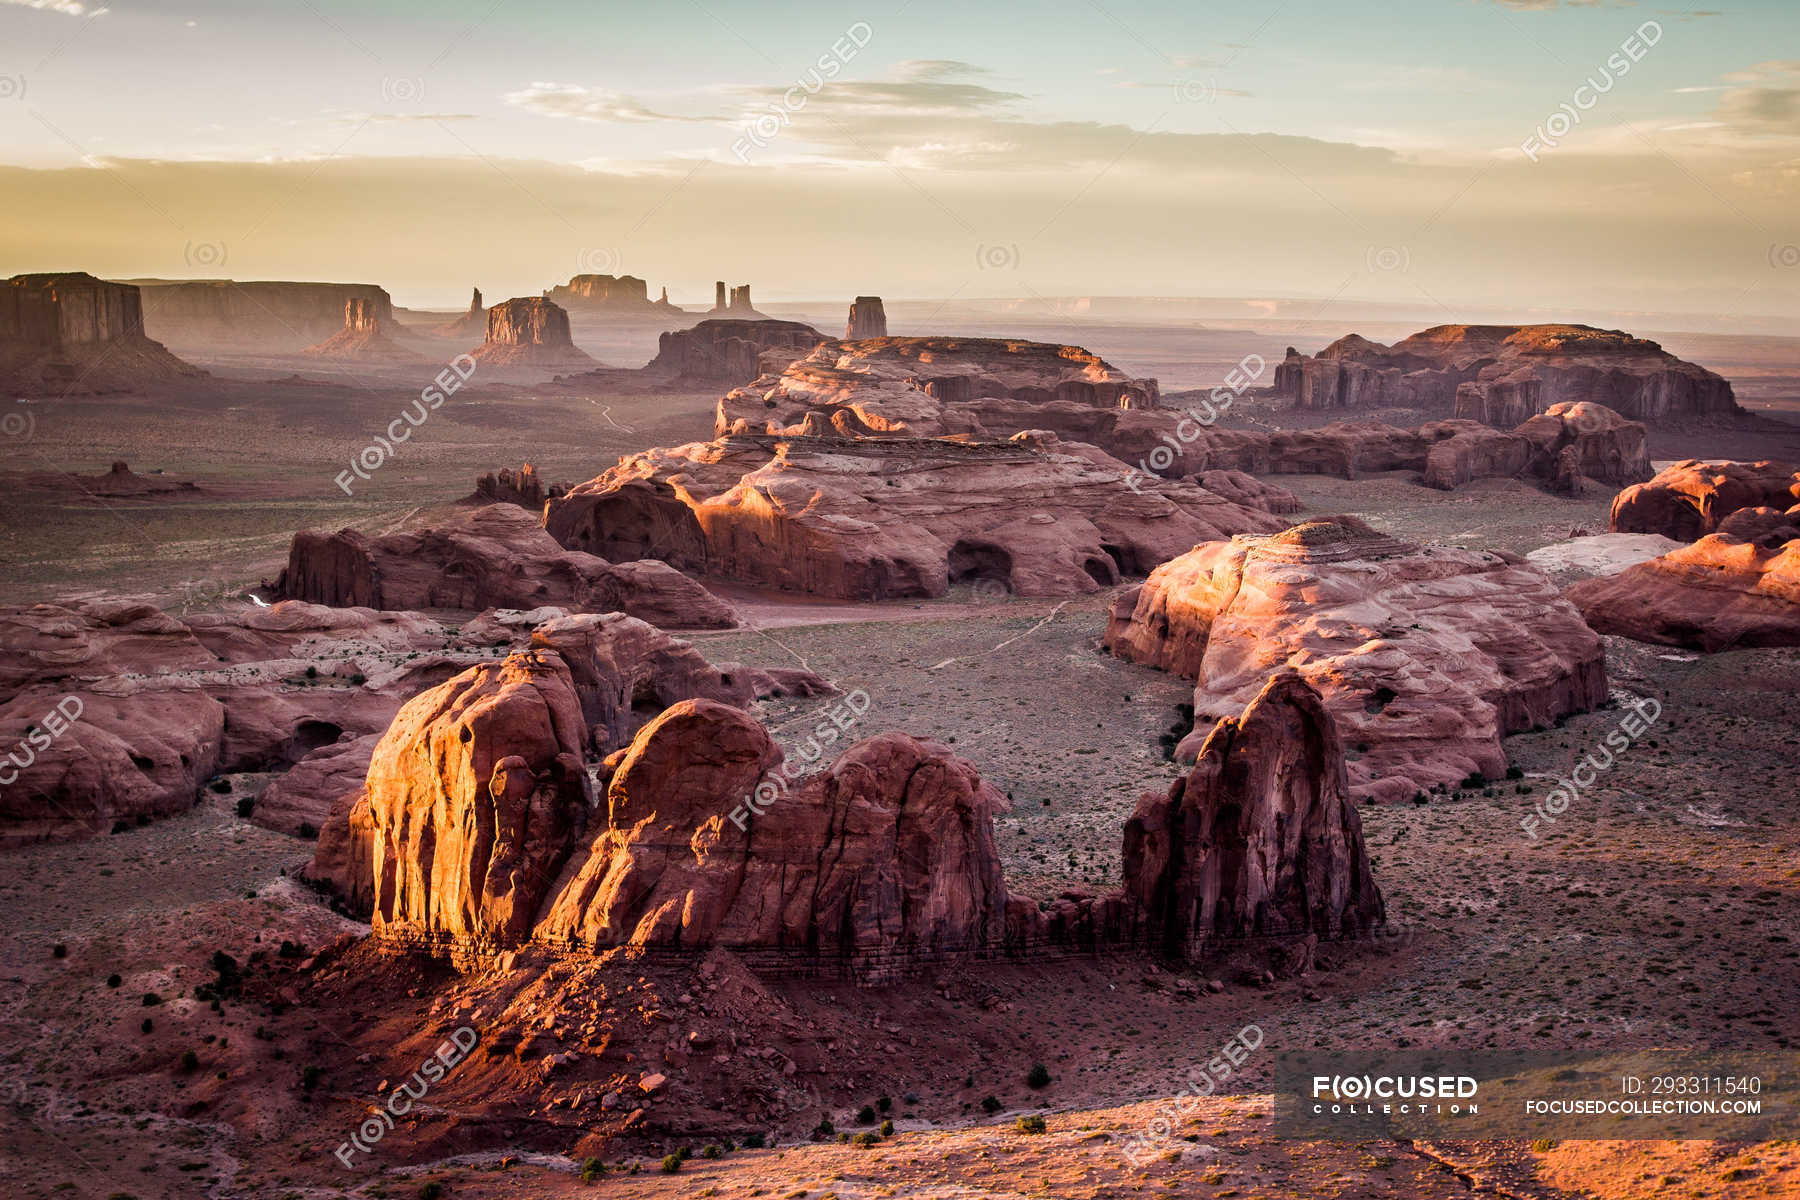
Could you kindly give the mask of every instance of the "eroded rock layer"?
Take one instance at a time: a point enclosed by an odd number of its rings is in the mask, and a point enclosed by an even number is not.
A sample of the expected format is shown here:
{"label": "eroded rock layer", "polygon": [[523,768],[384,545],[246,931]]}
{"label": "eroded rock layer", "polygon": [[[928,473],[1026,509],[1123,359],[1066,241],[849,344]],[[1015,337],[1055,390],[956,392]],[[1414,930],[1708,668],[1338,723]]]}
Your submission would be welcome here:
{"label": "eroded rock layer", "polygon": [[1739,412],[1729,382],[1712,372],[1667,353],[1658,344],[1620,332],[1579,325],[1478,326],[1448,325],[1428,329],[1389,346],[1353,334],[1338,340],[1313,357],[1290,349],[1274,378],[1274,393],[1310,409],[1392,407],[1434,410],[1508,429],[1565,402],[1599,403],[1634,421],[1726,418]]}
{"label": "eroded rock layer", "polygon": [[1610,515],[1610,530],[1623,533],[1652,533],[1689,542],[1718,531],[1723,523],[1740,509],[1763,508],[1800,515],[1800,469],[1791,464],[1766,460],[1751,463],[1702,461],[1689,459],[1664,469],[1649,481],[1625,489],[1615,498]]}
{"label": "eroded rock layer", "polygon": [[789,362],[801,357],[826,340],[825,335],[801,322],[761,319],[707,319],[690,328],[660,334],[658,355],[649,365],[650,370],[672,373],[678,380],[696,383],[734,387],[772,371],[781,371]]}
{"label": "eroded rock layer", "polygon": [[205,374],[145,335],[142,298],[137,286],[103,281],[82,272],[16,275],[0,287],[0,387],[13,391],[90,392],[128,391],[152,383]]}
{"label": "eroded rock layer", "polygon": [[849,599],[942,596],[954,580],[991,579],[1024,596],[1076,595],[1112,585],[1124,574],[1141,574],[1201,541],[1241,532],[1272,532],[1286,523],[1259,509],[1235,504],[1191,484],[1177,484],[1141,495],[1126,485],[1127,468],[1088,446],[1085,455],[1020,442],[996,445],[908,439],[784,438],[745,435],[640,453],[546,505],[545,527],[558,543],[618,562],[653,558],[710,576]]}
{"label": "eroded rock layer", "polygon": [[737,623],[730,607],[663,561],[608,562],[589,553],[563,550],[522,507],[504,503],[476,508],[441,526],[377,537],[350,529],[329,533],[305,530],[293,538],[288,564],[275,585],[280,595],[319,604],[387,609],[530,609],[551,605],[593,611],[620,611],[669,628],[728,628]]}
{"label": "eroded rock layer", "polygon": [[527,297],[508,300],[487,310],[486,341],[469,353],[480,362],[502,366],[593,366],[595,361],[573,344],[567,311],[545,297]]}
{"label": "eroded rock layer", "polygon": [[1236,715],[1255,697],[1272,671],[1290,665],[1321,693],[1345,741],[1357,751],[1349,767],[1353,795],[1392,801],[1455,785],[1472,776],[1499,778],[1507,767],[1499,737],[1598,706],[1607,699],[1601,641],[1545,576],[1513,555],[1405,543],[1380,535],[1353,517],[1332,517],[1267,537],[1244,537],[1201,545],[1158,569],[1141,586],[1121,591],[1103,642],[1116,655],[1196,679],[1196,730],[1178,749],[1184,757],[1198,752],[1203,731],[1219,718]]}

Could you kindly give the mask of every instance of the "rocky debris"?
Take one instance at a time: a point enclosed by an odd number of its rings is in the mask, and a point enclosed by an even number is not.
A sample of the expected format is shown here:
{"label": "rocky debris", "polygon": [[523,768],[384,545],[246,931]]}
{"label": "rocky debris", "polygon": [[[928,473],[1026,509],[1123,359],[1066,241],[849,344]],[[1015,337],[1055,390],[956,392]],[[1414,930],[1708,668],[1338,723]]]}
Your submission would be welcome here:
{"label": "rocky debris", "polygon": [[1655,533],[1681,541],[1691,541],[1720,530],[1724,522],[1740,509],[1767,508],[1782,512],[1800,512],[1800,469],[1792,464],[1765,460],[1752,463],[1688,460],[1667,467],[1647,482],[1623,490],[1612,503],[1610,530],[1623,533]]}
{"label": "rocky debris", "polygon": [[391,326],[394,316],[390,294],[377,285],[278,281],[190,280],[141,279],[124,281],[142,288],[147,333],[165,341],[186,345],[217,343],[253,344],[272,351],[298,351],[333,335],[343,327],[346,302],[355,298],[367,303],[375,319]]}
{"label": "rocky debris", "polygon": [[375,360],[419,360],[421,355],[392,340],[393,322],[377,316],[377,305],[368,298],[352,296],[345,301],[344,327],[330,338],[306,349],[305,354],[322,357]]}
{"label": "rocky debris", "polygon": [[544,484],[531,463],[525,462],[517,472],[505,468],[478,476],[472,498],[475,503],[488,504],[508,503],[516,505],[536,514],[541,514],[545,500],[567,493],[567,484]]}
{"label": "rocky debris", "polygon": [[1530,418],[1509,434],[1475,422],[1446,422],[1424,428],[1434,430],[1453,424],[1459,427],[1451,436],[1433,443],[1428,451],[1422,481],[1426,486],[1448,491],[1474,479],[1488,477],[1536,477],[1551,491],[1578,495],[1588,479],[1607,486],[1629,485],[1651,476],[1646,427],[1596,403],[1578,402],[1553,405],[1547,412]]}
{"label": "rocky debris", "polygon": [[888,336],[886,316],[881,298],[877,296],[857,296],[851,304],[847,320],[844,340],[849,341],[876,338],[884,338]]}
{"label": "rocky debris", "polygon": [[0,746],[11,747],[19,777],[0,789],[0,843],[75,837],[187,810],[214,774],[286,767],[345,737],[385,728],[404,696],[449,676],[479,655],[454,646],[442,627],[416,616],[286,603],[193,617],[183,621],[146,603],[95,602],[0,609],[0,641],[10,649],[0,673]]}
{"label": "rocky debris", "polygon": [[564,550],[521,508],[512,504],[492,504],[470,511],[441,526],[376,537],[350,528],[335,532],[305,531],[294,535],[287,566],[274,586],[279,595],[318,604],[386,609],[531,609],[550,604],[588,611],[621,611],[670,628],[730,628],[738,622],[729,606],[664,562],[650,561],[612,563],[585,552]]}
{"label": "rocky debris", "polygon": [[1026,444],[966,444],[955,440],[740,436],[642,452],[546,505],[545,528],[559,543],[618,562],[652,558],[709,576],[848,599],[940,596],[957,580],[990,579],[1023,596],[1078,595],[1113,585],[1124,574],[1141,574],[1199,542],[1247,531],[1273,532],[1285,523],[1261,510],[1237,505],[1190,484],[1172,484],[1142,495],[1126,485],[1127,468],[1090,447],[1087,457]]}
{"label": "rocky debris", "polygon": [[1366,935],[1384,923],[1384,902],[1373,880],[1358,813],[1349,793],[1343,746],[1327,705],[1297,672],[1280,671],[1270,676],[1239,716],[1221,719],[1208,733],[1193,768],[1163,794],[1145,794],[1124,828],[1124,888],[1143,915],[1149,940],[1173,958],[1198,958],[1223,941],[1248,938],[1323,939]]}
{"label": "rocky debris", "polygon": [[703,320],[689,329],[663,332],[659,339],[659,352],[647,370],[671,374],[679,380],[736,387],[771,370],[779,371],[826,340],[825,335],[803,322],[736,318]]}
{"label": "rocky debris", "polygon": [[1730,384],[1720,376],[1665,352],[1658,344],[1620,332],[1577,325],[1445,326],[1428,329],[1388,346],[1351,334],[1309,357],[1290,349],[1275,373],[1273,393],[1308,409],[1395,407],[1441,411],[1501,428],[1513,427],[1562,403],[1597,402],[1629,419],[1648,422],[1729,417],[1739,413]]}
{"label": "rocky debris", "polygon": [[623,314],[651,314],[678,313],[683,311],[668,302],[666,288],[657,302],[648,298],[646,281],[634,276],[590,273],[574,275],[568,284],[557,286],[547,293],[547,298],[568,309]]}
{"label": "rocky debris", "polygon": [[1800,512],[1744,507],[1725,520],[1721,531],[1610,576],[1581,581],[1565,593],[1595,630],[1651,643],[1685,647],[1710,653],[1740,648],[1800,645]]}
{"label": "rocky debris", "polygon": [[107,282],[81,272],[14,275],[0,289],[0,389],[10,392],[114,392],[135,390],[146,383],[205,374],[145,335],[142,299],[137,286]]}
{"label": "rocky debris", "polygon": [[441,337],[454,338],[460,342],[477,337],[485,338],[487,326],[486,310],[480,289],[473,287],[470,306],[464,315],[436,326],[432,332]]}
{"label": "rocky debris", "polygon": [[1104,638],[1105,648],[1122,657],[1196,679],[1196,729],[1176,750],[1183,759],[1198,752],[1203,731],[1219,718],[1238,715],[1277,667],[1294,667],[1323,697],[1345,742],[1356,750],[1349,767],[1353,796],[1393,801],[1456,786],[1471,777],[1500,778],[1507,767],[1499,737],[1600,706],[1606,699],[1603,645],[1546,577],[1513,555],[1414,545],[1380,535],[1355,517],[1316,520],[1269,537],[1243,536],[1202,545],[1157,569],[1144,584],[1121,591]]}
{"label": "rocky debris", "polygon": [[481,363],[503,366],[594,366],[596,361],[573,344],[567,311],[543,296],[510,299],[489,309],[487,315],[486,341],[469,353]]}

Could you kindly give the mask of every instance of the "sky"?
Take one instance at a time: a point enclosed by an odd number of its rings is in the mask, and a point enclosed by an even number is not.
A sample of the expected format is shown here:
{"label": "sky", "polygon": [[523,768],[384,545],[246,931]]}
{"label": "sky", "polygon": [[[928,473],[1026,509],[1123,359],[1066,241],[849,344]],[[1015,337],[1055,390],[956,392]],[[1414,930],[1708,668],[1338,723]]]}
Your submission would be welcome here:
{"label": "sky", "polygon": [[490,298],[536,293],[581,271],[637,274],[689,306],[710,302],[713,279],[752,283],[758,301],[878,294],[893,298],[1156,296],[1353,298],[1427,304],[1451,320],[1470,305],[1800,317],[1800,7],[1791,0],[1704,0],[1711,8],[1562,0],[1316,0],[799,3],[317,0],[0,0],[0,272],[83,269],[107,276],[291,278],[381,282],[405,305],[461,306],[475,284]]}

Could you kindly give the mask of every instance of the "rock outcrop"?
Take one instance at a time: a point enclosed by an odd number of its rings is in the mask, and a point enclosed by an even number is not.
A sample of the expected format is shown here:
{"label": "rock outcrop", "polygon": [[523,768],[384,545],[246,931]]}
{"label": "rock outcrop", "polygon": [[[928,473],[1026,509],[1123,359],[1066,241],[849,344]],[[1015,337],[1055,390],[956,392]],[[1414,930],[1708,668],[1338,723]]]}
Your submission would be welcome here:
{"label": "rock outcrop", "polygon": [[649,364],[649,371],[666,373],[684,382],[735,387],[770,372],[778,372],[828,339],[821,332],[801,322],[736,318],[703,320],[691,328],[661,333],[658,356]]}
{"label": "rock outcrop", "polygon": [[1141,574],[1199,542],[1242,532],[1273,532],[1285,522],[1184,483],[1141,495],[1125,485],[1126,467],[1088,446],[1086,457],[1018,442],[998,445],[915,439],[778,438],[745,435],[640,453],[546,505],[545,528],[560,544],[617,562],[654,558],[704,575],[849,599],[940,596],[957,580],[992,578],[1023,597],[1093,593],[1127,574]]}
{"label": "rock outcrop", "polygon": [[345,301],[344,327],[330,338],[306,349],[305,353],[313,356],[366,360],[417,361],[423,356],[393,341],[393,323],[377,315],[377,306],[367,297],[351,297]]}
{"label": "rock outcrop", "polygon": [[728,291],[725,281],[715,281],[715,303],[710,313],[750,319],[764,319],[763,315],[753,308],[750,293],[750,284],[731,286]]}
{"label": "rock outcrop", "polygon": [[1177,748],[1182,758],[1194,754],[1212,721],[1240,713],[1276,669],[1293,667],[1321,694],[1345,742],[1357,751],[1349,766],[1353,796],[1392,801],[1454,786],[1471,776],[1499,778],[1507,766],[1499,738],[1606,702],[1602,643],[1545,576],[1513,555],[1409,544],[1379,534],[1354,517],[1332,517],[1266,537],[1247,536],[1202,545],[1159,568],[1141,585],[1120,592],[1103,643],[1114,654],[1196,679],[1196,731]]}
{"label": "rock outcrop", "polygon": [[851,304],[846,324],[845,341],[888,337],[886,316],[881,298],[877,296],[857,296]]}
{"label": "rock outcrop", "polygon": [[105,282],[83,272],[17,275],[0,287],[0,388],[8,392],[109,392],[134,390],[146,384],[205,374],[145,335],[141,292],[133,285]]}
{"label": "rock outcrop", "polygon": [[1739,414],[1730,384],[1718,375],[1667,353],[1658,344],[1622,333],[1579,325],[1480,326],[1450,325],[1431,328],[1388,346],[1352,334],[1333,343],[1315,356],[1303,356],[1291,348],[1274,377],[1274,393],[1308,409],[1395,407],[1438,411],[1508,429],[1563,403],[1594,402],[1636,421],[1714,420]]}
{"label": "rock outcrop", "polygon": [[395,610],[565,607],[589,611],[620,611],[669,628],[729,628],[737,623],[731,608],[674,568],[653,560],[612,563],[586,552],[564,550],[524,510],[513,504],[494,504],[469,511],[448,525],[375,537],[350,528],[333,533],[302,531],[292,541],[288,564],[275,585],[278,595],[317,604]]}
{"label": "rock outcrop", "polygon": [[1622,533],[1654,533],[1681,541],[1692,541],[1717,531],[1732,514],[1749,508],[1767,508],[1800,516],[1800,469],[1792,464],[1765,460],[1752,463],[1702,461],[1687,459],[1663,470],[1649,481],[1626,489],[1615,498],[1610,515],[1610,530]]}
{"label": "rock outcrop", "polygon": [[514,504],[540,515],[546,499],[563,495],[568,490],[566,485],[544,483],[531,463],[525,462],[516,473],[507,467],[477,477],[473,498],[476,502],[485,504],[506,503]]}
{"label": "rock outcrop", "polygon": [[1126,893],[1144,915],[1149,940],[1173,958],[1196,958],[1223,942],[1249,938],[1326,938],[1366,936],[1385,922],[1384,902],[1372,876],[1358,814],[1347,783],[1344,749],[1325,702],[1296,672],[1273,674],[1238,716],[1221,719],[1208,734],[1191,771],[1162,794],[1145,794],[1125,827],[1123,854]]}
{"label": "rock outcrop", "polygon": [[193,280],[140,279],[124,281],[142,288],[146,330],[149,335],[179,347],[232,346],[278,352],[297,352],[333,335],[342,327],[347,300],[363,300],[376,320],[391,323],[394,318],[391,296],[378,285],[276,281]]}
{"label": "rock outcrop", "polygon": [[480,337],[485,338],[487,327],[487,314],[480,289],[472,288],[472,296],[469,309],[460,317],[436,326],[433,331],[438,336],[455,339],[466,344],[465,339]]}
{"label": "rock outcrop", "polygon": [[1633,566],[1613,575],[1583,580],[1565,593],[1595,630],[1650,643],[1686,647],[1710,653],[1743,648],[1800,645],[1800,512],[1744,507],[1725,520],[1721,530],[1650,561]]}
{"label": "rock outcrop", "polygon": [[[1651,477],[1646,427],[1593,402],[1555,404],[1545,413],[1530,418],[1509,434],[1478,423],[1458,421],[1459,431],[1429,446],[1422,481],[1425,486],[1448,490],[1482,477],[1534,477],[1552,491],[1573,495],[1583,489],[1585,479],[1616,488]],[[1436,431],[1450,421],[1427,427]]]}
{"label": "rock outcrop", "polygon": [[573,344],[567,311],[546,298],[529,297],[511,299],[488,309],[486,341],[468,353],[483,363],[501,366],[543,366],[592,367],[596,361]]}

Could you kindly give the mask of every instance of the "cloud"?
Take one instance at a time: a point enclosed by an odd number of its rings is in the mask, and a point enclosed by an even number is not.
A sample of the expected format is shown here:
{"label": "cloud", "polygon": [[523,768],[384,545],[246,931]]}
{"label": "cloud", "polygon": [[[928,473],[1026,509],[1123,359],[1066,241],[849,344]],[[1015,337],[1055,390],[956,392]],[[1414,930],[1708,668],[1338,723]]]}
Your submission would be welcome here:
{"label": "cloud", "polygon": [[[1490,0],[1516,11],[1546,11],[1564,7],[1600,7],[1606,4],[1609,0]],[[1629,6],[1633,0],[1612,0],[1616,6]]]}
{"label": "cloud", "polygon": [[1800,60],[1769,60],[1721,76],[1732,86],[1725,90],[1712,114],[1715,119],[1730,130],[1743,134],[1800,137]]}
{"label": "cloud", "polygon": [[599,122],[705,121],[709,118],[686,117],[654,111],[635,99],[609,90],[551,82],[534,82],[528,87],[505,94],[502,98],[508,104],[545,116]]}
{"label": "cloud", "polygon": [[961,60],[945,59],[914,59],[901,61],[895,65],[894,72],[900,79],[926,81],[973,77],[993,74],[990,70]]}
{"label": "cloud", "polygon": [[58,13],[76,17],[90,16],[97,17],[110,11],[107,7],[90,8],[80,0],[0,0],[0,4]]}

